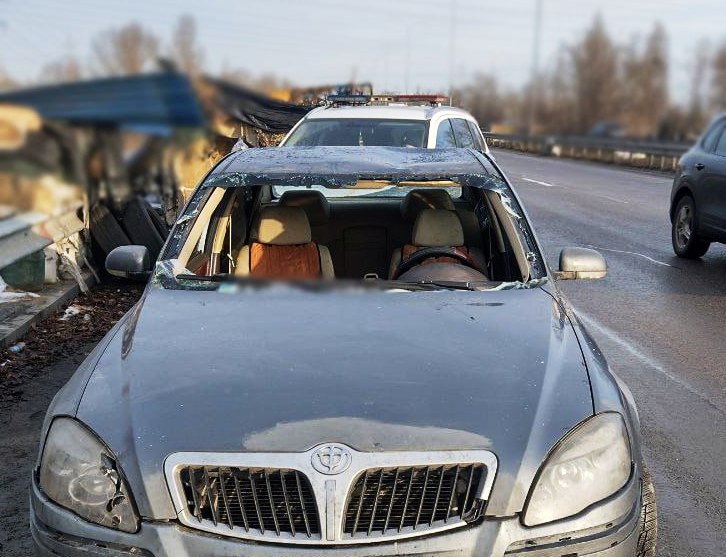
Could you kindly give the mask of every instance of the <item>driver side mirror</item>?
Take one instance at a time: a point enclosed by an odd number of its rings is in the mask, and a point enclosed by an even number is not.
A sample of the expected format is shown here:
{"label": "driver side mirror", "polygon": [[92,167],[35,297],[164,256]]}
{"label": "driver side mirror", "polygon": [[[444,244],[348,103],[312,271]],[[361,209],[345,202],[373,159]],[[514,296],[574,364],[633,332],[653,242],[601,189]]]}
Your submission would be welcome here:
{"label": "driver side mirror", "polygon": [[597,251],[592,249],[576,247],[569,247],[563,249],[560,254],[559,261],[559,271],[554,272],[555,280],[588,279],[600,279],[605,277],[607,273],[607,264],[603,256]]}
{"label": "driver side mirror", "polygon": [[110,252],[106,258],[105,267],[108,273],[115,276],[132,280],[145,281],[151,276],[152,265],[147,247],[139,245],[126,245],[117,247]]}

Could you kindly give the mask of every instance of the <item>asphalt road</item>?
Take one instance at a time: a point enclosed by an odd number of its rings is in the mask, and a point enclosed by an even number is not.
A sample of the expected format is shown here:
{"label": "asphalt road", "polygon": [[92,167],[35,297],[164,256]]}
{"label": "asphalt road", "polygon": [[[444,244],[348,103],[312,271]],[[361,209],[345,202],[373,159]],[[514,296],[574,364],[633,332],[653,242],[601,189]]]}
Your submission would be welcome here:
{"label": "asphalt road", "polygon": [[726,246],[714,243],[702,261],[685,261],[675,257],[671,248],[668,209],[672,177],[581,162],[552,159],[498,151],[494,154],[515,186],[529,214],[551,267],[556,270],[559,251],[566,246],[595,247],[605,256],[609,267],[608,278],[598,281],[564,281],[559,283],[606,355],[610,365],[631,388],[639,407],[645,448],[643,453],[653,474],[657,490],[659,517],[659,555],[663,557],[721,557],[726,554]]}

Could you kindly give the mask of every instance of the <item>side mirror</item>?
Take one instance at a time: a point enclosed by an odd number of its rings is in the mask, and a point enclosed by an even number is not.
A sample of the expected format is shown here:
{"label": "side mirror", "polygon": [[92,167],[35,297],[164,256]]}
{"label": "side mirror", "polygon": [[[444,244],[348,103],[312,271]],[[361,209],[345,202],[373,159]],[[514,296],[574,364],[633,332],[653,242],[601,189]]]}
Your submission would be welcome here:
{"label": "side mirror", "polygon": [[598,251],[591,249],[575,247],[569,247],[562,250],[560,254],[559,263],[560,270],[554,273],[555,279],[560,280],[587,279],[597,279],[604,278],[607,273],[607,265],[605,259]]}
{"label": "side mirror", "polygon": [[147,247],[139,245],[127,245],[117,247],[110,252],[106,259],[105,266],[108,273],[114,276],[133,280],[146,281],[151,276],[152,265]]}

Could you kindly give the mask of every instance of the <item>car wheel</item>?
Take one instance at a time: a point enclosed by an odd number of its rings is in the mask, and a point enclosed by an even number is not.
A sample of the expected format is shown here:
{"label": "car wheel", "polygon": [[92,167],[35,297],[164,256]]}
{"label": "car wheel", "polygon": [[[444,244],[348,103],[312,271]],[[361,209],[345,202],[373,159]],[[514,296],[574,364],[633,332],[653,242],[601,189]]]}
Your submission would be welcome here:
{"label": "car wheel", "polygon": [[649,470],[644,465],[642,471],[641,478],[642,482],[641,493],[641,510],[639,522],[639,530],[636,557],[655,557],[656,553],[657,529],[657,509],[654,485]]}
{"label": "car wheel", "polygon": [[693,199],[689,196],[684,196],[678,203],[674,212],[674,216],[672,226],[672,240],[673,248],[677,256],[690,259],[697,259],[704,255],[710,247],[710,241],[704,239],[696,233],[696,228],[697,216]]}

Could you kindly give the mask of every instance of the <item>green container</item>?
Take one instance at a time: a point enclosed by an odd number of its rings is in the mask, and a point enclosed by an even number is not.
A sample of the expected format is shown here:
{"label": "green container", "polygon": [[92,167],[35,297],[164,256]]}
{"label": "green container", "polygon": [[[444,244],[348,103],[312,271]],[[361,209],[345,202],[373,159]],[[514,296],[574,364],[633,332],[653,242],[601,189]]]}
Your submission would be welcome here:
{"label": "green container", "polygon": [[45,257],[43,251],[40,250],[24,257],[0,270],[0,275],[8,285],[20,290],[29,291],[37,291],[43,288],[45,276]]}

